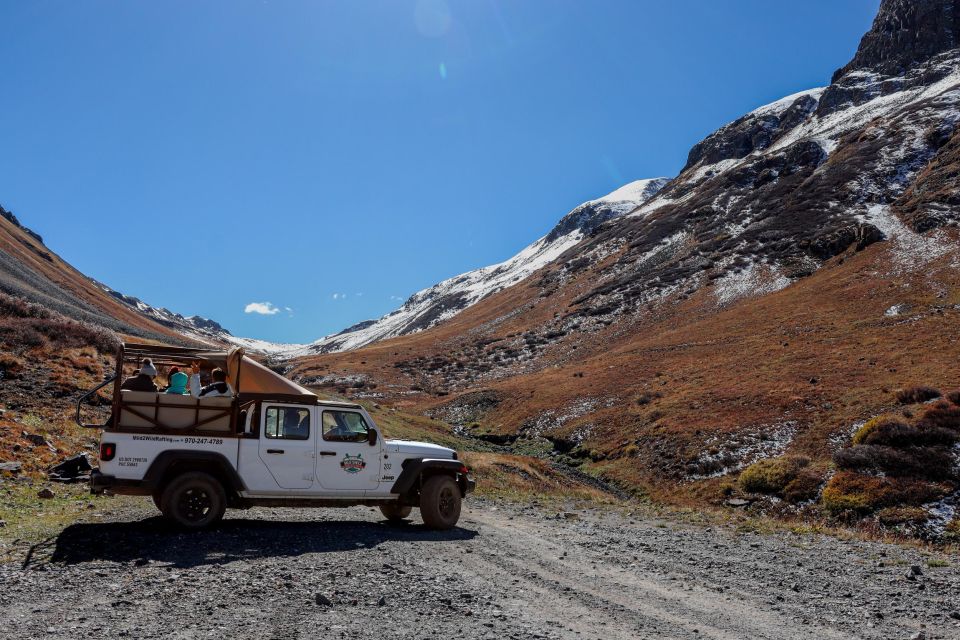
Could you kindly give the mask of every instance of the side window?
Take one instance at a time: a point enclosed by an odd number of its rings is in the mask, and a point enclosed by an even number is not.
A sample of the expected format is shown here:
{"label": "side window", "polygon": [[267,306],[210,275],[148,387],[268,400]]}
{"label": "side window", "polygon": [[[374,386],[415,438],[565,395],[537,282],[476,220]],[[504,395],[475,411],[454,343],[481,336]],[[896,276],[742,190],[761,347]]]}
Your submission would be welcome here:
{"label": "side window", "polygon": [[366,442],[368,435],[368,427],[361,414],[355,412],[341,411],[324,411],[322,417],[322,425],[323,439],[328,441],[351,442]]}
{"label": "side window", "polygon": [[266,438],[275,439],[308,440],[310,431],[310,413],[308,409],[299,407],[278,407],[274,406],[266,408],[264,434]]}

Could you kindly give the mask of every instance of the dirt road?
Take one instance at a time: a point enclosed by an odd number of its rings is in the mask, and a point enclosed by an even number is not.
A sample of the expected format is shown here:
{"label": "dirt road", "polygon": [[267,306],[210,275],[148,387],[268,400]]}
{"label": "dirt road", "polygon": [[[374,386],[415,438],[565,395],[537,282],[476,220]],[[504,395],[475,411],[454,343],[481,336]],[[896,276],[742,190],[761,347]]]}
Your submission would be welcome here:
{"label": "dirt road", "polygon": [[[94,637],[99,638],[556,638],[865,639],[960,638],[960,592],[960,559],[926,555],[917,550],[808,535],[739,533],[723,527],[707,528],[600,509],[559,514],[545,509],[471,500],[458,529],[447,533],[426,532],[418,522],[402,527],[388,526],[368,507],[343,510],[255,510],[231,513],[217,532],[178,534],[145,508],[125,515],[126,520],[74,524],[46,542],[24,549],[20,561],[0,566],[0,634],[4,638]],[[923,573],[908,579],[913,564]]]}

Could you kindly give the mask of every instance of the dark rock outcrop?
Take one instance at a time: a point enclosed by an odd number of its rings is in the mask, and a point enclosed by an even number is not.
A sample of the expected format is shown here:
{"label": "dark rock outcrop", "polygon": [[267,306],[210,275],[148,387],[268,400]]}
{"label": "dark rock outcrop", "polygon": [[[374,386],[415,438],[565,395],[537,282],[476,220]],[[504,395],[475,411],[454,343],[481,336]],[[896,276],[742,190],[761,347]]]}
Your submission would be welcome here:
{"label": "dark rock outcrop", "polygon": [[868,70],[887,75],[900,75],[915,65],[929,60],[938,54],[957,48],[960,44],[960,0],[883,0],[871,29],[863,38],[853,60],[834,74],[833,82],[853,70]]}
{"label": "dark rock outcrop", "polygon": [[711,164],[730,159],[741,159],[756,151],[767,149],[785,133],[804,121],[817,107],[818,99],[811,95],[803,95],[781,113],[751,113],[724,127],[693,147],[689,154],[685,170],[700,163]]}
{"label": "dark rock outcrop", "polygon": [[[960,128],[957,129],[948,142],[942,146],[934,159],[927,165],[914,182],[894,204],[894,208],[915,231],[922,232],[948,224],[960,222]],[[938,139],[940,134],[933,133]]]}

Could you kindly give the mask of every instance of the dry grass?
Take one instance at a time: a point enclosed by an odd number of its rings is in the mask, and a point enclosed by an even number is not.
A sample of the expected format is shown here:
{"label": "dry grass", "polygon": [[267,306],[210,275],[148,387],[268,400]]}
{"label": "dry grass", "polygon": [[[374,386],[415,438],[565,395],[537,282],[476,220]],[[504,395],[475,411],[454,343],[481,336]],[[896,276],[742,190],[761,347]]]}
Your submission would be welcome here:
{"label": "dry grass", "polygon": [[603,503],[616,502],[610,495],[588,484],[575,480],[551,467],[548,462],[533,458],[493,453],[471,452],[464,454],[463,459],[477,480],[477,493],[481,496],[522,501],[552,499],[569,499],[588,500]]}
{"label": "dry grass", "polygon": [[[0,519],[6,523],[0,530],[0,563],[13,560],[22,561],[27,547],[55,535],[66,526],[80,521],[103,518],[141,505],[142,498],[92,496],[84,483],[67,485],[52,483],[47,485],[37,483],[17,482],[6,482],[0,490]],[[51,499],[41,499],[37,497],[38,489],[46,485],[55,492],[55,497]]]}

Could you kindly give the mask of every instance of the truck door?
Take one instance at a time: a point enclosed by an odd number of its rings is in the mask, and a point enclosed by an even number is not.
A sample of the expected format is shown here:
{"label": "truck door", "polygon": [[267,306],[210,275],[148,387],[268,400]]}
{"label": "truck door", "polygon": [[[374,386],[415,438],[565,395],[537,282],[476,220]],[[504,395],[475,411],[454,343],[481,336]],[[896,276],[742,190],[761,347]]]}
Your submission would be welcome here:
{"label": "truck door", "polygon": [[318,443],[318,456],[316,468],[317,481],[323,489],[342,493],[355,492],[359,494],[378,488],[380,472],[382,441],[379,436],[373,446],[369,442],[371,428],[367,423],[361,413],[357,411],[321,408],[321,431]]}
{"label": "truck door", "polygon": [[316,438],[315,407],[295,405],[264,404],[261,411],[262,419],[259,442],[259,456],[280,488],[302,490],[311,488],[314,483],[316,455],[315,450]]}

